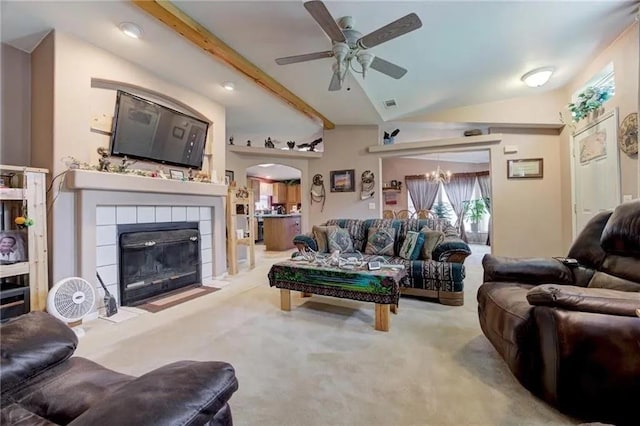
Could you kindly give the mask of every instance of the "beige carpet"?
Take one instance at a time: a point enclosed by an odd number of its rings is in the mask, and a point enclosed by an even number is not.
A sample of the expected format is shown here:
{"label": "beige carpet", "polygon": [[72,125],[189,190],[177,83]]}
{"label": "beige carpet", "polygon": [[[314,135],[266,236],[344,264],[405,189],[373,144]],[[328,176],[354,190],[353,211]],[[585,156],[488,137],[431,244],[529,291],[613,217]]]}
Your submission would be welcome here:
{"label": "beige carpet", "polygon": [[292,294],[293,311],[285,313],[279,309],[279,291],[268,286],[266,274],[271,263],[289,254],[260,252],[257,269],[227,278],[231,283],[219,291],[155,314],[143,313],[136,318],[115,324],[100,320],[89,323],[77,353],[119,371],[138,375],[169,362],[182,359],[228,361],[236,368],[240,388],[230,400],[235,425],[539,425],[575,423],[533,396],[518,384],[479,328],[476,311],[475,292],[481,281],[480,253],[468,259],[465,307],[449,307],[417,299],[401,298],[399,315],[392,315],[390,333],[378,332],[373,329],[374,311],[372,304],[315,296],[304,299]]}

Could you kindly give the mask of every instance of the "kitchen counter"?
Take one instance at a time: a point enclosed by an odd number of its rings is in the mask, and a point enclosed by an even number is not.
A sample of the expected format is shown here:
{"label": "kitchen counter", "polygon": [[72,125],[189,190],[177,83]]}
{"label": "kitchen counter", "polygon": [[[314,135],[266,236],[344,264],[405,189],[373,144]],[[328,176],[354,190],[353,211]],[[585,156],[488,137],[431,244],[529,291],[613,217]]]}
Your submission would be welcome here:
{"label": "kitchen counter", "polygon": [[283,251],[294,247],[293,238],[297,235],[301,233],[301,214],[286,214],[284,215],[263,215],[264,229],[264,241],[266,250],[271,251]]}

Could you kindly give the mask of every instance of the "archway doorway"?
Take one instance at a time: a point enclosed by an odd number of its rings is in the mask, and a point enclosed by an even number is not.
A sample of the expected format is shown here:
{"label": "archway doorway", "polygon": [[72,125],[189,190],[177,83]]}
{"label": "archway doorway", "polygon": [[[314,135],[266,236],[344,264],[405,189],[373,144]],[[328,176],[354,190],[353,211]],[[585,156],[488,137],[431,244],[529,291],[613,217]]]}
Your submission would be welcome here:
{"label": "archway doorway", "polygon": [[[282,164],[270,163],[263,163],[246,168],[247,186],[253,189],[255,196],[255,212],[256,216],[254,233],[257,245],[264,245],[265,250],[272,251],[280,251],[289,249],[294,247],[292,242],[294,234],[301,232],[301,221],[300,215],[302,207],[301,187],[302,171],[296,168]],[[290,232],[282,232],[283,228]]]}
{"label": "archway doorway", "polygon": [[[476,150],[432,152],[407,156],[388,157],[382,159],[383,201],[383,210],[388,216],[402,212],[410,217],[416,216],[418,210],[429,210],[433,215],[446,220],[460,229],[461,237],[470,244],[485,246],[490,244],[491,216],[490,152],[488,148]],[[432,177],[437,176],[455,176],[449,183]]]}

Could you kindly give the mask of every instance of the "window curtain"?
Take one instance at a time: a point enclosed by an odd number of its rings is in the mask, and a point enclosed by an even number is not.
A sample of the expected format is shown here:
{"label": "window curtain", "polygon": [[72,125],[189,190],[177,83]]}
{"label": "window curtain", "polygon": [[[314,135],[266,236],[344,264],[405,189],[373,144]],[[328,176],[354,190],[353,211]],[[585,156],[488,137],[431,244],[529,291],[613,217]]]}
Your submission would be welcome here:
{"label": "window curtain", "polygon": [[405,176],[405,180],[408,192],[411,199],[416,210],[424,210],[422,209],[430,210],[434,203],[438,192],[439,184],[429,182],[426,178],[422,177]]}
{"label": "window curtain", "polygon": [[458,218],[456,225],[459,229],[461,239],[466,242],[468,241],[464,227],[464,201],[470,200],[473,194],[473,191],[476,178],[476,173],[458,173],[452,175],[451,182],[443,184],[454,211]]}
{"label": "window curtain", "polygon": [[[488,171],[486,172],[480,172],[477,176],[478,182],[484,202],[488,210],[490,215],[491,215],[491,188],[490,175]],[[488,228],[488,233],[486,245],[491,245],[490,237],[492,221],[492,216],[490,217]]]}

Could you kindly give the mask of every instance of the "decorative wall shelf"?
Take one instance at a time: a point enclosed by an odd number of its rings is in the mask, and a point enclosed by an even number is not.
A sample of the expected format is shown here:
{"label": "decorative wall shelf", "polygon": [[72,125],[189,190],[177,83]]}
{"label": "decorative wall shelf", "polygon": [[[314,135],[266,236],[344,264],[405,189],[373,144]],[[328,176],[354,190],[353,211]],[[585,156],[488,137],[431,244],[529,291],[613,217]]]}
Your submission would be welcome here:
{"label": "decorative wall shelf", "polygon": [[190,195],[213,196],[226,196],[227,192],[227,186],[222,184],[218,184],[155,178],[130,174],[114,173],[75,169],[68,172],[65,179],[66,185],[69,189],[80,190],[94,190],[134,192],[160,193]]}
{"label": "decorative wall shelf", "polygon": [[412,142],[370,146],[367,150],[371,153],[386,154],[392,155],[398,153],[406,154],[412,151],[436,150],[437,148],[448,147],[463,147],[471,145],[486,144],[496,144],[502,141],[502,134],[490,134],[485,135],[451,138]]}
{"label": "decorative wall shelf", "polygon": [[237,145],[226,145],[228,151],[243,155],[251,155],[271,157],[284,158],[313,159],[317,159],[322,158],[322,152],[303,151],[293,150],[286,150],[275,148],[254,147]]}

